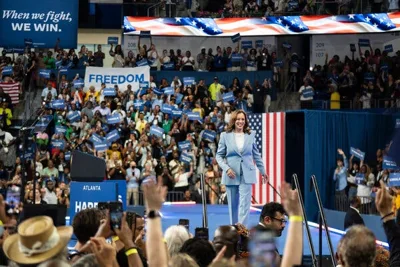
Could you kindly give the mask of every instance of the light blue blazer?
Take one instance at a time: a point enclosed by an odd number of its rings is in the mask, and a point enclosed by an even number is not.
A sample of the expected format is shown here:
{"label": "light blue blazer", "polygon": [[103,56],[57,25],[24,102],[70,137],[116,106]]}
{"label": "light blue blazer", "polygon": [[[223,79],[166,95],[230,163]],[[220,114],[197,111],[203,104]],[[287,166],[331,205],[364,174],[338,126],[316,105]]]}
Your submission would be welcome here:
{"label": "light blue blazer", "polygon": [[[253,184],[257,183],[256,170],[256,165],[261,174],[265,175],[265,167],[259,151],[255,142],[255,132],[253,131],[249,134],[244,134],[245,138],[242,154],[237,147],[235,137],[233,132],[223,132],[221,134],[216,155],[216,160],[223,171],[222,178],[222,184],[229,185],[239,185],[241,181],[240,178],[242,168],[243,175],[243,182],[247,184]],[[235,179],[230,179],[226,172],[230,168],[234,171],[236,176]]]}

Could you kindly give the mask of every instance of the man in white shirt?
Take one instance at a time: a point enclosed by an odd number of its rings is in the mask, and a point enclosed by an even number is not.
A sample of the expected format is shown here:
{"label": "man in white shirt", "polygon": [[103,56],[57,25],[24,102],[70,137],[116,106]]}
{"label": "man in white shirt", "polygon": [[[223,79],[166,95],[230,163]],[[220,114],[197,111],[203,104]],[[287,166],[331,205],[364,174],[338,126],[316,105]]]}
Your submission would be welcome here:
{"label": "man in white shirt", "polygon": [[101,113],[102,117],[103,116],[111,115],[111,111],[110,108],[106,107],[106,101],[102,101],[99,107],[98,105],[93,111],[94,115],[95,114],[97,110]]}
{"label": "man in white shirt", "polygon": [[51,93],[52,97],[52,99],[56,99],[57,95],[57,90],[54,88],[53,88],[51,83],[49,82],[48,81],[47,87],[43,89],[42,94],[41,93],[42,100],[46,99],[49,92]]}
{"label": "man in white shirt", "polygon": [[58,204],[58,199],[54,189],[54,184],[53,180],[49,179],[46,182],[46,186],[44,190],[45,190],[45,194],[43,198],[43,202],[44,201],[48,204],[54,204],[54,205]]}
{"label": "man in white shirt", "polygon": [[304,93],[305,91],[307,92],[310,90],[314,91],[313,87],[310,84],[309,86],[309,81],[306,79],[304,82],[304,84],[300,89],[299,91],[301,104],[301,109],[307,109],[312,108],[312,102],[313,98],[312,94],[311,96],[306,95],[305,97]]}

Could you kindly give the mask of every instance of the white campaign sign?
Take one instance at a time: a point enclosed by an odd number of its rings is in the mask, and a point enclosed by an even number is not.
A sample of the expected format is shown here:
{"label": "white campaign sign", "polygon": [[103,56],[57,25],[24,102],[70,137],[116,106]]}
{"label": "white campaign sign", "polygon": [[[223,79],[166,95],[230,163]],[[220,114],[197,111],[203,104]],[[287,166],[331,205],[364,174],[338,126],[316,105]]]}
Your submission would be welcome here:
{"label": "white campaign sign", "polygon": [[[384,33],[380,34],[362,34],[332,35],[313,35],[311,45],[311,62],[310,66],[319,65],[323,66],[325,63],[325,58],[328,53],[328,62],[334,55],[338,55],[341,61],[344,61],[345,56],[348,56],[351,60],[352,56],[352,52],[350,50],[350,44],[354,44],[356,48],[354,55],[354,59],[359,58],[359,52],[358,43],[359,39],[369,39],[373,50],[380,49],[383,53],[384,46],[392,43],[394,52],[388,54],[393,57],[400,48],[400,38],[396,37],[394,33]],[[362,52],[370,48],[366,47],[361,47]]]}
{"label": "white campaign sign", "polygon": [[139,89],[140,82],[141,83],[150,81],[150,66],[142,66],[144,67],[126,68],[108,68],[88,67],[86,68],[84,84],[87,91],[90,86],[94,86],[97,90],[100,88],[102,83],[105,83],[107,88],[115,86],[113,85],[118,85],[121,91],[125,91],[130,83],[134,92]]}

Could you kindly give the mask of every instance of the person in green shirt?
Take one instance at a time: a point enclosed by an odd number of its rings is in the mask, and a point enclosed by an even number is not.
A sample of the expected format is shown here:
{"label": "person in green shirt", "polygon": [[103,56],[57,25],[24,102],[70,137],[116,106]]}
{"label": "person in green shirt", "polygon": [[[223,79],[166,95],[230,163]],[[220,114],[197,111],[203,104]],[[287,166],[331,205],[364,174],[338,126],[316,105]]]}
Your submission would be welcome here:
{"label": "person in green shirt", "polygon": [[48,51],[47,54],[47,56],[43,58],[43,61],[46,66],[46,69],[54,69],[56,68],[55,64],[55,60],[52,56],[52,52],[50,51]]}

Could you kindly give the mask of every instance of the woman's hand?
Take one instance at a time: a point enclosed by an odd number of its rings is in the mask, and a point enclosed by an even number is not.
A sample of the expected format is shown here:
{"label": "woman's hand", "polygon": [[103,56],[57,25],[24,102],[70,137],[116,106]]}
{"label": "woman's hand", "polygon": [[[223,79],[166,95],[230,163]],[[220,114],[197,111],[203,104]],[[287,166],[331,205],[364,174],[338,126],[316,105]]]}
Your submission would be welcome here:
{"label": "woman's hand", "polygon": [[115,249],[111,244],[107,244],[104,238],[91,238],[90,242],[92,251],[95,256],[97,260],[99,265],[103,267],[108,267],[113,266],[116,259],[116,254],[117,254]]}
{"label": "woman's hand", "polygon": [[235,179],[236,177],[235,173],[230,167],[230,170],[229,168],[227,172],[226,172],[229,178],[231,179]]}

